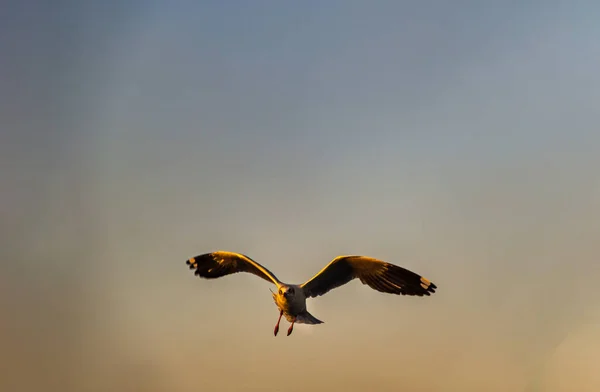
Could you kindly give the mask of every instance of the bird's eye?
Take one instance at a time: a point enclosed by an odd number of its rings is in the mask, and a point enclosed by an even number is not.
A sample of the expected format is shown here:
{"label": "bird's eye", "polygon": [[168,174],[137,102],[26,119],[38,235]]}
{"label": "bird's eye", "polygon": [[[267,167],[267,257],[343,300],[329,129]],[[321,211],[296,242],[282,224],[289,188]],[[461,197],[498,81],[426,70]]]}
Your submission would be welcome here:
{"label": "bird's eye", "polygon": [[279,290],[279,294],[281,295],[282,294],[282,290],[280,288]]}

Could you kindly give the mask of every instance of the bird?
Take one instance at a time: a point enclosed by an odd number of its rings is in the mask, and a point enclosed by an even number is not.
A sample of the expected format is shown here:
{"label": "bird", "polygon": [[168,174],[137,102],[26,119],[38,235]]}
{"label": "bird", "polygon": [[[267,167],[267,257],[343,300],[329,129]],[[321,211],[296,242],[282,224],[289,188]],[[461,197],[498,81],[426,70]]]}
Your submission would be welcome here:
{"label": "bird", "polygon": [[372,257],[356,255],[341,255],[334,258],[319,272],[303,284],[288,284],[281,281],[268,269],[244,254],[221,250],[202,254],[189,258],[186,263],[196,276],[206,279],[214,279],[241,272],[249,273],[259,277],[276,286],[276,292],[270,289],[274,301],[279,311],[279,317],[274,328],[274,336],[277,336],[282,316],[290,323],[287,333],[288,337],[293,331],[294,324],[316,325],[324,323],[308,312],[306,305],[306,299],[321,296],[336,288],[346,284],[355,279],[382,293],[423,297],[428,296],[436,292],[437,286],[429,280],[415,273],[404,268]]}

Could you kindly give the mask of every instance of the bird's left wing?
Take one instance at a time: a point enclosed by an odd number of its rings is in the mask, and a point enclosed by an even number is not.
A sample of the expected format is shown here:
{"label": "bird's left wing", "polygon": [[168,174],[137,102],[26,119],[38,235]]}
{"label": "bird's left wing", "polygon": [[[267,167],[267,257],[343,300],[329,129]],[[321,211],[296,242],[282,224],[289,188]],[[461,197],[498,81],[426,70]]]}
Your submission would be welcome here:
{"label": "bird's left wing", "polygon": [[190,269],[195,269],[195,275],[208,279],[213,279],[240,272],[245,272],[253,274],[269,282],[279,285],[281,283],[276,276],[265,267],[245,255],[239,253],[223,251],[216,251],[214,252],[202,254],[186,260],[186,263]]}
{"label": "bird's left wing", "polygon": [[363,283],[380,292],[413,296],[429,296],[438,287],[433,283],[419,275],[404,268],[371,257],[352,255],[335,257],[330,263],[311,279],[302,285],[306,297],[316,297],[324,294],[357,278]]}

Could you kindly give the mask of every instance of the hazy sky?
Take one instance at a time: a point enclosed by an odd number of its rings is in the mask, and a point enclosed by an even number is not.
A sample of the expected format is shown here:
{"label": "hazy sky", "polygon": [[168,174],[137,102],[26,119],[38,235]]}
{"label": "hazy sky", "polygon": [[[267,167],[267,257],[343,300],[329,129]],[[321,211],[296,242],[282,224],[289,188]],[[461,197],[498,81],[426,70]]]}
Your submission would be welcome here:
{"label": "hazy sky", "polygon": [[[364,391],[370,388],[380,391],[598,391],[600,377],[593,374],[599,358],[600,198],[600,45],[600,6],[596,2],[370,1],[285,2],[163,1],[141,2],[12,2],[0,15],[0,146],[3,255],[0,278],[0,390],[110,391]],[[364,254],[402,265],[433,280],[440,288],[432,298],[409,298],[380,294],[355,281],[308,303],[309,311],[326,324],[297,327],[291,337],[271,335],[278,314],[265,281],[242,274],[211,281],[196,279],[183,263],[191,256],[218,249],[242,252],[264,264],[286,282],[302,283],[338,254]]]}

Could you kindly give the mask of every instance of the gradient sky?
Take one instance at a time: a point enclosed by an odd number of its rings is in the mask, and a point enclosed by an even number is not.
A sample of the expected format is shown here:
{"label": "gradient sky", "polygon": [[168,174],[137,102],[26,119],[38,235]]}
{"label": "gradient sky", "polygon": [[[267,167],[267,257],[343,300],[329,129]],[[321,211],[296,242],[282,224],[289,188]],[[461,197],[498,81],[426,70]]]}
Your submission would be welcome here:
{"label": "gradient sky", "polygon": [[[380,391],[598,391],[600,383],[594,364],[600,362],[599,266],[600,248],[600,76],[600,5],[590,1],[483,2],[479,1],[365,2],[361,1],[291,2],[156,1],[146,2],[12,2],[0,16],[0,144],[3,257],[0,278],[0,390],[115,391],[363,391],[370,387]],[[309,310],[326,324],[297,327],[291,337],[271,335],[278,314],[265,281],[243,274],[212,281],[196,279],[183,263],[188,257],[218,249],[242,252],[264,264],[286,282],[302,283],[338,254],[365,254],[401,265],[432,279],[440,289],[430,298],[409,298],[380,294],[355,281],[308,303]]]}

